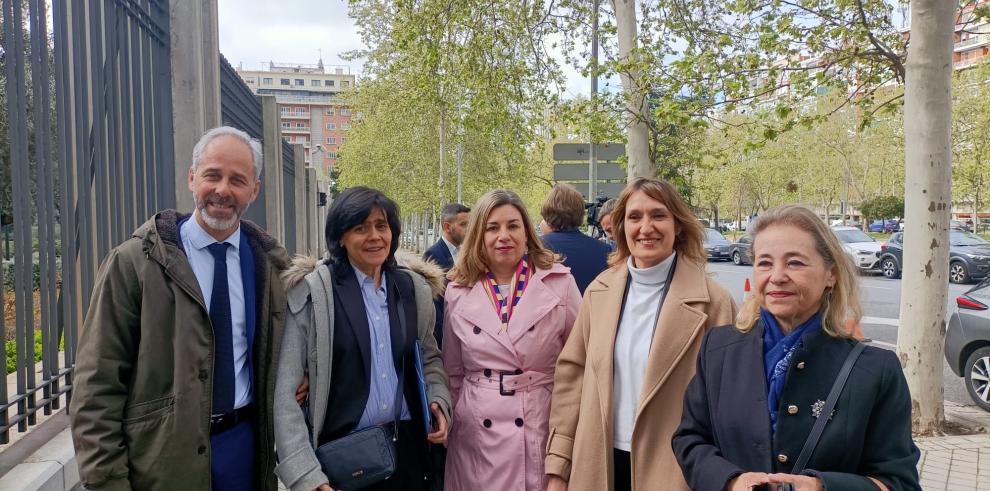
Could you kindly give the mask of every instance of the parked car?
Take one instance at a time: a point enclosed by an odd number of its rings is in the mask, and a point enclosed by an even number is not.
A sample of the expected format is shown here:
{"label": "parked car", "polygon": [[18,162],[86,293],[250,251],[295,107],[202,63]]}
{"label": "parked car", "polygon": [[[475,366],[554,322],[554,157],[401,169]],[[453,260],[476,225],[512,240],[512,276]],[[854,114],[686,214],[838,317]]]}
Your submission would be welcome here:
{"label": "parked car", "polygon": [[737,265],[752,264],[752,237],[748,235],[743,235],[738,241],[731,244],[730,253],[733,263]]}
{"label": "parked car", "polygon": [[[990,242],[978,236],[960,229],[950,229],[949,233],[950,255],[949,280],[954,283],[964,283],[981,280],[990,274]],[[883,248],[880,259],[880,269],[884,276],[890,278],[897,278],[901,276],[903,260],[903,248],[904,232],[898,232],[891,236]]]}
{"label": "parked car", "polygon": [[970,232],[974,232],[973,222],[969,219],[964,220],[950,220],[950,229],[956,229],[965,231]]}
{"label": "parked car", "polygon": [[898,222],[895,220],[875,220],[870,224],[868,228],[870,232],[879,233],[892,233],[897,231],[898,226]]}
{"label": "parked car", "polygon": [[722,260],[727,261],[731,259],[730,251],[731,244],[721,233],[714,229],[706,227],[705,232],[704,246],[707,254],[707,260]]}
{"label": "parked car", "polygon": [[877,269],[880,262],[880,253],[881,247],[874,239],[862,231],[855,227],[841,226],[835,226],[833,230],[841,241],[846,252],[856,266],[862,271],[869,271]]}
{"label": "parked car", "polygon": [[945,337],[944,356],[951,369],[956,375],[964,378],[967,390],[972,400],[984,410],[990,411],[990,307],[990,277],[956,299],[956,308],[950,317]]}

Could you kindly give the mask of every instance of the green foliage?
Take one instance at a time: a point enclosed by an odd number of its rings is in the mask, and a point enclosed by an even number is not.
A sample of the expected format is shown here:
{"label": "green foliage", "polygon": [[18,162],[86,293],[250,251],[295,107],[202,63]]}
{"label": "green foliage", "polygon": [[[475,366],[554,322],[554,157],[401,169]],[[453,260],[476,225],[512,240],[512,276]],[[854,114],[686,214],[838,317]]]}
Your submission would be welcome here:
{"label": "green foliage", "polygon": [[974,212],[985,210],[988,201],[987,194],[990,187],[990,106],[986,103],[990,92],[990,62],[985,62],[974,67],[958,73],[953,82],[953,126],[952,130],[953,168],[953,198],[957,203]]}
{"label": "green foliage", "polygon": [[408,211],[438,211],[442,204],[456,199],[456,154],[463,149],[464,200],[470,202],[491,188],[501,186],[520,190],[537,185],[549,189],[543,170],[540,128],[548,125],[549,106],[556,100],[552,86],[561,82],[560,70],[546,51],[544,40],[552,27],[545,18],[549,5],[539,2],[512,0],[486,4],[463,1],[392,2],[384,0],[350,0],[350,11],[368,48],[350,55],[366,58],[367,79],[358,87],[351,100],[358,116],[340,152],[340,188],[361,184],[376,186],[397,200]]}
{"label": "green foliage", "polygon": [[[6,356],[5,360],[6,364],[6,374],[13,373],[16,369],[17,356],[15,340],[5,340],[5,352]],[[40,362],[42,357],[42,332],[40,330],[35,331],[34,340],[34,359],[35,363]],[[64,348],[64,341],[60,341],[60,350]]]}
{"label": "green foliage", "polygon": [[861,213],[866,220],[879,219],[886,219],[904,216],[904,198],[896,196],[880,196],[861,203],[859,207]]}

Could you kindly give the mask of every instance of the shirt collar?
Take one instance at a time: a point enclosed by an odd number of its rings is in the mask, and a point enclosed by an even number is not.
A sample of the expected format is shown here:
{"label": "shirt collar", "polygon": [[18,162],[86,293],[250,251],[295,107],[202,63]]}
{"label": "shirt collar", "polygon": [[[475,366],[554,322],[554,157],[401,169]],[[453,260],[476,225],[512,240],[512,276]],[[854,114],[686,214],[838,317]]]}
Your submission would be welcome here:
{"label": "shirt collar", "polygon": [[675,250],[667,259],[654,266],[646,268],[636,268],[633,262],[633,258],[630,256],[627,261],[628,270],[633,282],[636,283],[651,285],[661,285],[665,283],[676,254]]}
{"label": "shirt collar", "polygon": [[456,257],[457,254],[459,250],[459,247],[454,245],[453,243],[448,240],[445,236],[441,235],[441,238],[446,245],[450,252],[452,257]]}
{"label": "shirt collar", "polygon": [[[356,267],[352,265],[351,266],[356,275],[358,283],[363,287],[367,284],[368,287],[374,288],[374,279],[364,273]],[[378,291],[385,291],[386,287],[386,276],[384,268],[381,273],[381,284]]]}
{"label": "shirt collar", "polygon": [[184,227],[188,227],[186,230],[190,242],[195,249],[201,250],[214,243],[221,242],[225,242],[229,244],[234,251],[238,250],[240,241],[240,224],[229,237],[222,241],[218,241],[203,229],[196,218],[195,214],[185,221]]}

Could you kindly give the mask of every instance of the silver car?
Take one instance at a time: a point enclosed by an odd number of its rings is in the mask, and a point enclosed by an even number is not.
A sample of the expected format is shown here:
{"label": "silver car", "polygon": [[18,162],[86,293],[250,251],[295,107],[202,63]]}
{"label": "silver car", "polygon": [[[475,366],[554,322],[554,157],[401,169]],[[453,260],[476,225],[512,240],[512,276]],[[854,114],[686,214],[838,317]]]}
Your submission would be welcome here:
{"label": "silver car", "polygon": [[853,227],[840,226],[832,227],[836,235],[840,240],[846,253],[855,265],[862,271],[878,270],[879,266],[879,260],[881,249],[880,245],[871,237],[857,228]]}
{"label": "silver car", "polygon": [[976,404],[986,411],[990,411],[990,276],[976,286],[957,298],[957,305],[949,320],[945,341],[944,354],[950,367],[956,375],[965,378],[965,384],[970,396]]}

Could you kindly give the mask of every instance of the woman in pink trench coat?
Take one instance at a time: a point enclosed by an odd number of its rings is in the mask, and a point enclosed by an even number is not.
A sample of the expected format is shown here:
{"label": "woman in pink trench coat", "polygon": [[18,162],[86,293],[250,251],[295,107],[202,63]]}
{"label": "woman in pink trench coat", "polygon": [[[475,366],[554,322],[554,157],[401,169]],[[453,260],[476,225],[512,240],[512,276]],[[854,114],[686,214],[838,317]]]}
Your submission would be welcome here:
{"label": "woman in pink trench coat", "polygon": [[[512,192],[497,189],[483,196],[475,206],[462,251],[451,274],[445,298],[443,361],[449,376],[454,413],[446,464],[445,489],[460,491],[488,489],[543,491],[547,485],[543,465],[555,364],[577,315],[581,298],[569,269],[558,262],[559,258],[543,247],[536,236],[521,200]],[[515,306],[510,310],[500,310],[499,300]],[[520,293],[509,287],[520,283],[524,283]]]}

